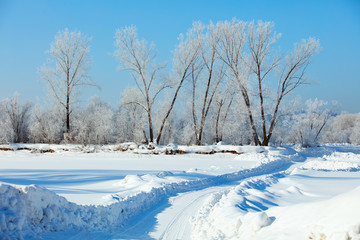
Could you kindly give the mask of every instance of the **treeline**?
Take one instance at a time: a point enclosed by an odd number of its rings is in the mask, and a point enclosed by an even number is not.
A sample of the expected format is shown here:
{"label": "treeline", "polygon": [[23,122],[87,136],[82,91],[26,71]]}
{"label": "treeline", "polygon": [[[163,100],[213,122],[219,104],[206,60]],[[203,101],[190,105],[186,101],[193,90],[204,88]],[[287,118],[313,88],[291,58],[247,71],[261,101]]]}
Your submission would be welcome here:
{"label": "treeline", "polygon": [[[65,114],[58,108],[43,110],[38,106],[34,106],[30,103],[21,104],[17,96],[10,99],[6,99],[0,102],[0,143],[4,144],[11,142],[60,144],[61,143],[96,144],[106,144],[130,142],[146,143],[144,136],[144,126],[146,117],[142,111],[132,105],[122,105],[114,111],[109,104],[94,96],[86,108],[74,112],[72,124],[72,139],[63,139],[66,129],[64,118]],[[348,143],[360,146],[360,113],[356,114],[345,113],[341,114],[336,114],[334,107],[321,100],[308,100],[305,104],[297,103],[290,103],[287,111],[283,112],[270,144],[276,145],[289,144],[300,144],[304,146],[315,146],[320,143]],[[251,130],[242,103],[234,100],[230,107],[224,111],[219,118],[218,108],[214,108],[209,114],[209,120],[205,123],[203,139],[203,144],[212,144],[221,141],[228,144],[241,145],[253,144]],[[196,138],[189,109],[174,112],[165,128],[161,144],[174,143],[188,145],[196,144]],[[153,125],[157,127],[161,124],[156,117]]]}
{"label": "treeline", "polygon": [[269,22],[242,22],[237,19],[205,25],[196,21],[186,34],[180,34],[178,43],[173,52],[173,58],[170,65],[156,62],[155,46],[138,37],[137,30],[134,26],[126,27],[116,31],[114,58],[119,61],[121,69],[130,73],[135,85],[122,91],[120,107],[114,111],[110,105],[94,97],[85,109],[81,109],[75,104],[78,91],[85,85],[97,86],[87,74],[91,64],[90,57],[90,46],[91,38],[77,31],[71,32],[66,29],[58,33],[47,52],[49,58],[45,65],[41,67],[41,77],[47,85],[51,96],[55,103],[53,107],[45,110],[38,106],[33,106],[29,103],[21,104],[17,96],[2,101],[0,105],[0,139],[4,142],[17,142],[103,144],[132,141],[148,143],[209,144],[222,141],[231,144],[241,145],[249,144],[266,146],[270,144],[299,143],[305,146],[313,146],[320,142],[347,142],[359,145],[359,115],[344,114],[337,116],[330,106],[321,100],[307,101],[305,105],[295,104],[290,97],[297,88],[307,82],[306,70],[313,56],[319,52],[320,47],[319,40],[312,38],[297,43],[291,51],[283,53],[277,45],[280,35],[274,31],[274,25]]}

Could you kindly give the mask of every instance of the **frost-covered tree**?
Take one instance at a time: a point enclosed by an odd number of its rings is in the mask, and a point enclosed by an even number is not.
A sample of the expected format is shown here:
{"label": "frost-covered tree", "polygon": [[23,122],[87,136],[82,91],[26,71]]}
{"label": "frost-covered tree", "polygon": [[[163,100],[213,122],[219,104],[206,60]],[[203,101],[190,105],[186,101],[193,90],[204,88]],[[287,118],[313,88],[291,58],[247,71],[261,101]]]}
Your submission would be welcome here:
{"label": "frost-covered tree", "polygon": [[[230,76],[238,86],[246,108],[252,132],[254,145],[268,145],[278,120],[278,115],[281,104],[288,95],[298,87],[306,82],[305,73],[312,56],[319,51],[319,41],[312,38],[303,41],[299,44],[295,44],[294,50],[285,56],[279,58],[273,51],[273,45],[277,42],[279,35],[273,33],[273,24],[260,22],[257,25],[253,23],[248,24],[235,19],[231,22],[218,22],[216,26],[219,30],[221,36],[218,47],[218,52],[220,57],[228,67],[231,73]],[[265,103],[264,89],[266,80],[277,79],[278,86],[275,95],[272,106],[266,112]],[[251,98],[254,91],[257,96],[255,99]],[[260,116],[261,121],[256,120],[255,116]],[[276,71],[280,73],[275,77]]]}
{"label": "frost-covered tree", "polygon": [[1,105],[3,105],[3,113],[1,125],[3,137],[2,136],[3,140],[16,143],[27,142],[29,138],[28,133],[28,128],[29,124],[32,105],[30,102],[23,104],[20,103],[18,95],[15,94],[12,98],[4,100]]}
{"label": "frost-covered tree", "polygon": [[187,31],[186,35],[180,34],[179,38],[179,42],[174,52],[173,63],[173,70],[170,79],[171,85],[173,90],[172,93],[168,99],[169,104],[166,108],[166,112],[159,125],[160,126],[157,137],[156,142],[160,142],[163,131],[166,125],[168,119],[174,107],[179,94],[180,90],[183,86],[184,82],[188,79],[191,74],[191,68],[197,68],[195,65],[199,57],[201,52],[202,40],[202,34],[203,26],[198,22],[193,24],[192,28]]}
{"label": "frost-covered tree", "polygon": [[305,106],[305,110],[301,112],[297,113],[293,115],[293,122],[292,133],[289,137],[289,141],[292,143],[300,143],[302,146],[307,147],[317,146],[320,142],[321,136],[326,125],[331,117],[333,113],[332,108],[328,106],[327,102],[318,99],[312,100],[311,99],[306,101]]}
{"label": "frost-covered tree", "polygon": [[[174,53],[174,58],[173,65],[174,69],[173,73],[166,81],[160,82],[157,78],[158,73],[165,65],[155,63],[155,54],[153,45],[148,46],[145,40],[139,40],[137,36],[137,32],[134,26],[124,28],[116,31],[115,42],[116,50],[113,55],[118,58],[123,68],[130,71],[133,77],[138,93],[128,97],[125,104],[133,104],[137,105],[146,113],[147,119],[146,125],[148,129],[149,138],[144,130],[145,142],[160,142],[163,132],[167,125],[167,122],[173,109],[181,88],[184,82],[189,76],[191,67],[196,61],[199,55],[201,46],[200,37],[201,30],[199,26],[195,26],[187,32],[186,37],[180,34],[179,41],[180,41]],[[154,109],[157,98],[162,91],[169,87],[173,89],[172,93],[167,101],[169,103],[165,108],[164,114],[158,124],[156,139],[155,138],[153,118]]]}
{"label": "frost-covered tree", "polygon": [[203,37],[200,56],[198,62],[193,64],[191,68],[191,99],[192,102],[191,107],[192,111],[191,111],[195,140],[195,145],[201,145],[206,124],[206,121],[209,115],[210,111],[214,104],[214,100],[223,81],[225,76],[225,69],[223,63],[218,60],[217,52],[216,50],[219,39],[219,35],[217,30],[213,24],[201,27],[207,32],[203,32]]}
{"label": "frost-covered tree", "polygon": [[60,143],[62,139],[62,135],[64,131],[64,123],[62,119],[62,116],[57,108],[51,109],[43,110],[38,106],[36,106],[33,112],[32,117],[31,123],[29,127],[31,141],[35,143]]}
{"label": "frost-covered tree", "polygon": [[108,144],[113,141],[113,112],[109,104],[101,100],[97,97],[92,97],[90,102],[86,108],[82,113],[80,117],[80,125],[78,131],[77,138],[76,136],[77,141],[85,145],[90,144]]}
{"label": "frost-covered tree", "polygon": [[354,131],[358,116],[357,114],[348,114],[344,113],[336,116],[330,121],[329,126],[326,130],[322,139],[322,142],[329,143],[350,143],[350,137]]}
{"label": "frost-covered tree", "polygon": [[358,113],[355,122],[352,133],[351,132],[350,139],[350,143],[356,145],[360,145],[360,113]]}
{"label": "frost-covered tree", "polygon": [[70,32],[67,28],[65,30],[58,32],[53,43],[52,41],[50,48],[46,53],[49,55],[48,63],[41,68],[42,79],[47,83],[50,93],[58,104],[64,109],[65,117],[64,116],[65,124],[65,135],[70,135],[71,131],[71,117],[73,110],[73,106],[80,89],[83,86],[88,85],[95,86],[87,74],[90,66],[90,59],[89,55],[91,38],[86,36],[80,32],[76,31]]}
{"label": "frost-covered tree", "polygon": [[119,108],[115,114],[115,126],[114,133],[116,137],[116,142],[127,142],[131,141],[138,142],[147,142],[148,140],[145,129],[146,123],[146,116],[145,112],[139,105],[135,104],[129,104],[129,99],[133,100],[139,98],[139,92],[135,88],[129,87],[123,91],[121,98],[121,102]]}
{"label": "frost-covered tree", "polygon": [[126,104],[135,104],[142,108],[146,113],[148,122],[149,140],[145,134],[146,142],[154,142],[153,117],[153,107],[159,93],[169,85],[166,83],[159,83],[157,77],[159,71],[166,66],[163,64],[156,64],[155,60],[156,54],[152,43],[149,47],[145,40],[140,40],[137,35],[137,30],[135,26],[130,26],[116,31],[115,38],[115,44],[116,50],[113,55],[119,60],[123,70],[129,70],[136,85],[136,90],[140,93],[135,95],[137,98],[128,98]]}
{"label": "frost-covered tree", "polygon": [[3,144],[7,142],[6,129],[7,129],[6,124],[6,119],[5,108],[4,101],[1,101],[0,104],[0,144]]}
{"label": "frost-covered tree", "polygon": [[228,88],[227,88],[222,91],[216,96],[215,123],[215,142],[219,142],[223,141],[224,138],[225,128],[232,112],[231,112],[235,95],[235,92]]}

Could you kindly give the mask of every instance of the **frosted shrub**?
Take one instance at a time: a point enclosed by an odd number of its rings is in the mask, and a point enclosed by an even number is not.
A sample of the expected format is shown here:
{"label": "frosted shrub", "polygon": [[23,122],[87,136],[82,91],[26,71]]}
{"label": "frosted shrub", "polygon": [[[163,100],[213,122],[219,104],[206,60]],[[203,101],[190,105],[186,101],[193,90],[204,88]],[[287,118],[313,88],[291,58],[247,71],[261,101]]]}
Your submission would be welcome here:
{"label": "frosted shrub", "polygon": [[76,138],[78,141],[84,144],[104,144],[108,143],[112,141],[113,123],[112,121],[113,117],[113,113],[109,105],[101,100],[97,97],[92,97],[91,101],[83,113],[81,119],[81,123],[79,126],[78,134]]}
{"label": "frosted shrub", "polygon": [[58,109],[54,109],[43,111],[38,107],[36,106],[32,116],[32,120],[29,128],[30,134],[30,140],[35,143],[57,143],[61,142],[62,138],[62,134],[64,131],[64,127],[63,120],[60,115]]}
{"label": "frosted shrub", "polygon": [[1,135],[0,140],[8,142],[17,142],[15,143],[24,142],[28,142],[28,128],[30,117],[30,113],[32,104],[29,102],[25,104],[21,104],[17,95],[16,94],[10,99],[6,99],[1,103],[2,107],[1,116],[0,115],[1,121],[0,126],[1,128],[0,133]]}
{"label": "frosted shrub", "polygon": [[352,132],[350,136],[350,143],[356,145],[360,145],[360,114],[358,114],[356,119],[355,124],[353,128]]}
{"label": "frosted shrub", "polygon": [[329,125],[329,126],[328,130],[324,133],[322,140],[324,143],[350,143],[350,137],[352,133],[353,133],[355,129],[354,129],[356,122],[357,115],[355,114],[342,114],[333,118],[333,119]]}
{"label": "frosted shrub", "polygon": [[289,143],[299,143],[305,147],[313,147],[318,145],[320,141],[321,135],[328,121],[331,116],[331,110],[327,107],[328,103],[321,100],[316,99],[314,100],[306,100],[306,111],[299,113],[293,115],[294,121],[292,133],[289,138]]}

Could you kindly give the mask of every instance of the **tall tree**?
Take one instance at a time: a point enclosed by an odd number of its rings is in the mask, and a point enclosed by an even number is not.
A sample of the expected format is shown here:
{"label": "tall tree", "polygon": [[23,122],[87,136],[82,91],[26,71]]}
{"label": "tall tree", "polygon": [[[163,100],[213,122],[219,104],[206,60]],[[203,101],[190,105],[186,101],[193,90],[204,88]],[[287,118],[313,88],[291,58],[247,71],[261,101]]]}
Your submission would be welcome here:
{"label": "tall tree", "polygon": [[172,79],[173,79],[172,87],[174,90],[172,97],[170,99],[170,104],[166,113],[161,122],[160,128],[156,139],[157,143],[159,143],[166,123],[172,111],[176,101],[178,97],[179,92],[182,87],[185,80],[190,77],[193,69],[197,69],[199,66],[196,64],[201,52],[201,49],[203,37],[202,34],[204,26],[199,22],[195,22],[186,34],[186,38],[183,34],[180,34],[179,39],[179,43],[174,51]]}
{"label": "tall tree", "polygon": [[[271,138],[274,129],[278,120],[278,115],[280,106],[286,96],[298,87],[306,82],[305,73],[312,56],[319,51],[320,45],[318,40],[311,38],[307,40],[303,40],[300,44],[296,44],[294,50],[289,54],[280,58],[273,52],[272,46],[276,43],[280,36],[273,33],[273,24],[260,22],[256,26],[253,22],[249,24],[234,19],[232,22],[221,22],[216,25],[221,33],[220,43],[218,49],[220,57],[229,68],[236,83],[237,83],[246,107],[252,132],[254,144],[267,146]],[[277,79],[278,85],[274,106],[269,112],[265,112],[264,85],[265,79],[273,79],[269,77],[275,69],[279,70],[280,74]],[[257,85],[257,95],[260,107],[258,109],[260,110],[261,122],[260,126],[257,125],[254,116],[256,109],[251,97],[252,89],[251,90],[253,76],[255,76],[255,85]],[[258,134],[259,128],[262,135]],[[269,116],[268,123],[266,116]]]}
{"label": "tall tree", "polygon": [[[192,112],[195,137],[195,145],[201,145],[206,121],[214,99],[218,91],[219,86],[223,80],[225,75],[223,64],[219,63],[216,49],[219,39],[219,35],[217,30],[213,24],[210,24],[207,28],[207,32],[203,34],[203,38],[200,56],[199,59],[199,63],[194,63],[191,69],[192,89]],[[197,64],[200,67],[196,67]]]}
{"label": "tall tree", "polygon": [[272,45],[275,44],[281,35],[273,33],[273,24],[269,22],[263,22],[259,21],[257,26],[252,22],[248,24],[248,34],[247,38],[248,42],[248,48],[250,53],[248,58],[246,62],[249,69],[250,73],[255,75],[255,81],[257,85],[257,94],[258,96],[261,120],[261,129],[263,138],[263,142],[259,141],[261,145],[265,144],[266,146],[268,141],[267,137],[266,120],[264,102],[264,81],[267,77],[280,63],[280,59],[272,51]]}
{"label": "tall tree", "polygon": [[244,49],[246,42],[246,29],[247,23],[233,19],[233,22],[224,21],[226,22],[218,22],[216,26],[219,30],[220,36],[219,44],[217,49],[220,59],[228,66],[231,77],[238,86],[240,90],[241,95],[244,101],[247,111],[252,132],[253,139],[254,145],[259,145],[258,133],[255,125],[255,121],[253,116],[249,92],[249,85],[248,81],[249,77],[248,71],[245,67],[244,62]]}
{"label": "tall tree", "polygon": [[89,55],[91,38],[84,35],[78,31],[69,32],[67,28],[65,30],[58,32],[53,43],[52,41],[50,48],[46,53],[49,55],[49,63],[53,63],[55,66],[43,66],[41,69],[42,77],[49,87],[51,93],[57,102],[63,107],[65,114],[65,135],[69,136],[71,132],[71,114],[73,110],[73,105],[80,86],[90,85],[92,86],[96,85],[92,82],[87,74],[90,66],[90,59]]}
{"label": "tall tree", "polygon": [[[200,41],[201,26],[195,24],[193,28],[187,33],[186,38],[181,34],[179,38],[180,42],[177,47],[174,53],[174,59],[173,63],[174,71],[171,77],[165,81],[160,82],[157,78],[158,73],[165,65],[155,63],[156,54],[154,50],[154,45],[149,46],[145,40],[138,40],[136,27],[132,26],[117,30],[115,37],[115,45],[116,49],[114,55],[120,62],[124,70],[129,70],[131,73],[137,88],[139,94],[135,94],[133,98],[128,100],[125,104],[134,104],[140,106],[146,113],[148,122],[149,136],[149,140],[144,132],[146,142],[155,142],[159,143],[167,121],[172,111],[183,83],[188,77],[191,72],[190,69],[199,56],[201,46]],[[165,114],[160,122],[159,130],[155,140],[153,117],[153,108],[161,91],[169,87],[175,90],[169,100],[169,104],[166,108]]]}
{"label": "tall tree", "polygon": [[141,97],[131,99],[125,104],[135,104],[141,107],[146,112],[147,116],[149,132],[149,141],[145,134],[146,142],[153,142],[154,140],[153,120],[152,113],[154,104],[159,93],[168,86],[166,83],[160,84],[157,81],[157,75],[160,70],[165,67],[165,64],[156,64],[155,59],[156,55],[153,44],[148,46],[147,41],[138,39],[136,26],[130,26],[117,30],[115,36],[115,44],[116,50],[113,55],[118,59],[123,67],[123,70],[128,70],[130,71],[137,88],[140,93]]}

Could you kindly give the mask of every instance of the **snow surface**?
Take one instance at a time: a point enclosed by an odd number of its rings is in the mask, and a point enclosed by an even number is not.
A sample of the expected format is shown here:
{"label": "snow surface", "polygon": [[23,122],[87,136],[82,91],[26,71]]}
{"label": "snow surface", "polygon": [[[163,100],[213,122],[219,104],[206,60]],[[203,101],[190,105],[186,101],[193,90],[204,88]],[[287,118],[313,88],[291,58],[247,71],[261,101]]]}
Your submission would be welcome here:
{"label": "snow surface", "polygon": [[0,239],[206,239],[360,239],[360,172],[360,147],[348,145],[330,145],[306,149],[289,146],[276,148],[271,147],[233,146],[220,145],[197,147],[169,145],[164,147],[154,146],[150,147],[127,143],[122,145],[104,146],[54,145],[10,145],[0,146],[9,151],[0,151]]}

